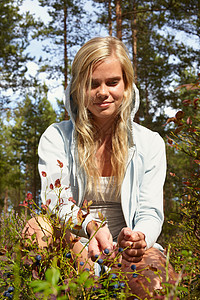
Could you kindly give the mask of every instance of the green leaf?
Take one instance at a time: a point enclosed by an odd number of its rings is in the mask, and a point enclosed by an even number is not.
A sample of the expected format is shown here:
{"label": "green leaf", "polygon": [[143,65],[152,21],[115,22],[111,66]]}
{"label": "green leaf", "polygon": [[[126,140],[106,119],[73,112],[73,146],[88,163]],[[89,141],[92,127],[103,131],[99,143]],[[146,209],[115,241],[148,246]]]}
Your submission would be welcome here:
{"label": "green leaf", "polygon": [[30,285],[34,290],[34,292],[42,292],[51,288],[51,286],[49,282],[38,280],[31,282]]}
{"label": "green leaf", "polygon": [[53,268],[47,270],[45,274],[46,280],[54,286],[54,287],[58,285],[57,284],[59,280],[60,275],[60,271],[57,269],[53,267]]}
{"label": "green leaf", "polygon": [[86,281],[89,276],[89,273],[85,271],[84,272],[80,274],[80,276],[77,281],[78,284],[82,284]]}

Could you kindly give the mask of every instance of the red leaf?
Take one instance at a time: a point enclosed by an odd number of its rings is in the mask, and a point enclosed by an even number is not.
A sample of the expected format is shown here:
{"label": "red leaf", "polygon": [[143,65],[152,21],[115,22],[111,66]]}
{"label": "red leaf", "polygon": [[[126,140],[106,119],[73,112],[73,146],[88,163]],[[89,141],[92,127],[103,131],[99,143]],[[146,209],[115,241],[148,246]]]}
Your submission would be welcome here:
{"label": "red leaf", "polygon": [[42,171],[42,176],[45,177],[47,176],[46,172]]}
{"label": "red leaf", "polygon": [[76,201],[72,198],[74,197],[69,197],[68,201],[70,201],[74,203],[75,205],[76,203]]}
{"label": "red leaf", "polygon": [[182,102],[185,106],[190,104],[191,102],[191,100],[187,99],[185,100],[182,101]]}
{"label": "red leaf", "polygon": [[46,201],[46,205],[49,206],[51,202],[51,199],[47,199]]}
{"label": "red leaf", "polygon": [[83,213],[81,209],[80,208],[77,214],[77,217],[78,223],[82,223],[83,219]]}
{"label": "red leaf", "polygon": [[177,120],[181,120],[183,118],[184,114],[184,112],[182,111],[178,111],[175,116]]}
{"label": "red leaf", "polygon": [[86,198],[83,202],[83,203],[82,207],[86,209],[87,209],[87,201]]}
{"label": "red leaf", "polygon": [[28,207],[28,203],[25,199],[22,204],[19,204],[19,206],[21,206]]}
{"label": "red leaf", "polygon": [[53,187],[54,189],[52,182],[49,187],[51,187],[49,188],[53,190]]}
{"label": "red leaf", "polygon": [[61,187],[60,179],[57,179],[55,182],[55,187],[57,188]]}
{"label": "red leaf", "polygon": [[26,200],[32,200],[33,198],[32,193],[27,193],[26,198]]}
{"label": "red leaf", "polygon": [[194,160],[195,163],[200,164],[200,160]]}
{"label": "red leaf", "polygon": [[188,186],[192,185],[191,184],[189,181],[185,181],[182,183]]}
{"label": "red leaf", "polygon": [[169,172],[170,176],[175,177],[176,176],[175,173],[170,172],[170,174]]}
{"label": "red leaf", "polygon": [[60,168],[63,168],[63,163],[58,160],[57,159],[58,165]]}
{"label": "red leaf", "polygon": [[173,144],[173,140],[167,136],[168,140],[168,142],[170,145]]}
{"label": "red leaf", "polygon": [[42,209],[47,210],[48,208],[46,205],[42,204],[41,207]]}
{"label": "red leaf", "polygon": [[188,117],[186,122],[187,122],[188,125],[191,125],[192,123],[192,121],[190,117]]}

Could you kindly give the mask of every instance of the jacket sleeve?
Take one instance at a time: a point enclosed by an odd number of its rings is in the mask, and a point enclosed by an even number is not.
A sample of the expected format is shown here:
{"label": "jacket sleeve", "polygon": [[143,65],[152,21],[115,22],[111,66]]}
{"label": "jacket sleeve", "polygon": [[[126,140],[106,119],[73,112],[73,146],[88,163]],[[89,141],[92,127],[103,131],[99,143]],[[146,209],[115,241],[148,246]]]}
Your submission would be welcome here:
{"label": "jacket sleeve", "polygon": [[[39,160],[39,166],[38,166],[41,179],[41,198],[43,205],[47,205],[52,213],[57,213],[62,221],[67,222],[71,216],[74,226],[81,222],[77,219],[77,214],[80,209],[76,204],[72,198],[72,188],[70,185],[70,172],[71,174],[70,165],[71,164],[70,159],[69,148],[65,139],[67,138],[67,133],[63,136],[61,131],[59,130],[59,126],[55,124],[50,125],[41,137],[39,144],[38,150]],[[87,224],[93,219],[91,215],[88,215],[82,224],[82,228],[78,232],[74,231],[80,236],[87,237],[86,228]],[[82,210],[81,213],[86,214]]]}
{"label": "jacket sleeve", "polygon": [[145,238],[147,245],[147,249],[153,246],[161,232],[163,222],[164,218],[163,209],[163,187],[165,179],[166,171],[166,164],[165,145],[163,139],[157,133],[153,133],[153,136],[147,141],[147,146],[142,158],[140,158],[140,170],[138,170],[140,179],[139,184],[138,199],[138,203],[136,212],[134,220],[134,231],[140,231],[145,234]]}

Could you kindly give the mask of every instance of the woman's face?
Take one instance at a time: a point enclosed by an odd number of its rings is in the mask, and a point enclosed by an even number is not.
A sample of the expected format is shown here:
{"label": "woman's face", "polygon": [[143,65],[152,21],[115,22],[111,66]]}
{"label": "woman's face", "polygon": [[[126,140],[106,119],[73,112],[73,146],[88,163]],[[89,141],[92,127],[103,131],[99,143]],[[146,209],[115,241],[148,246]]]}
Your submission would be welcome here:
{"label": "woman's face", "polygon": [[103,61],[97,64],[94,68],[92,73],[91,92],[87,91],[87,95],[90,101],[89,100],[88,110],[92,113],[93,117],[97,124],[103,126],[106,122],[114,120],[117,114],[119,107],[123,100],[124,91],[125,87],[124,83],[122,70],[120,62],[116,56],[112,55]]}

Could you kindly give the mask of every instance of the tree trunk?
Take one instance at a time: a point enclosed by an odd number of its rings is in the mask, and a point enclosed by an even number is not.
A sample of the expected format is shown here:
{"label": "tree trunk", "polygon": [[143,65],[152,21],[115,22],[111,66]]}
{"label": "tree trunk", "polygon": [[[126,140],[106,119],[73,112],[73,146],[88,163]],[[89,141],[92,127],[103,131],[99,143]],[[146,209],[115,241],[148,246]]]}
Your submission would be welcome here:
{"label": "tree trunk", "polygon": [[121,0],[115,0],[116,10],[116,21],[117,35],[116,33],[118,39],[122,40],[122,17],[121,4]]}
{"label": "tree trunk", "polygon": [[[64,7],[64,91],[67,87],[68,83],[68,62],[67,45],[67,5],[65,2]],[[65,115],[64,119],[67,120],[69,119],[69,116],[67,111],[65,108]]]}
{"label": "tree trunk", "polygon": [[67,6],[65,3],[64,8],[64,89],[68,88],[67,87],[67,83],[68,71],[68,65],[67,48]]}
{"label": "tree trunk", "polygon": [[6,186],[4,201],[4,215],[6,215],[8,211],[8,189]]}
{"label": "tree trunk", "polygon": [[109,35],[112,36],[112,11],[111,4],[111,0],[108,0],[108,16],[109,30]]}
{"label": "tree trunk", "polygon": [[[134,78],[135,84],[137,85],[138,80],[137,69],[137,12],[135,0],[133,0],[131,9],[133,12],[133,18],[131,18],[131,23],[132,41],[132,52],[133,60]],[[139,111],[138,111],[135,116],[135,121],[136,123],[140,123],[139,115]]]}

